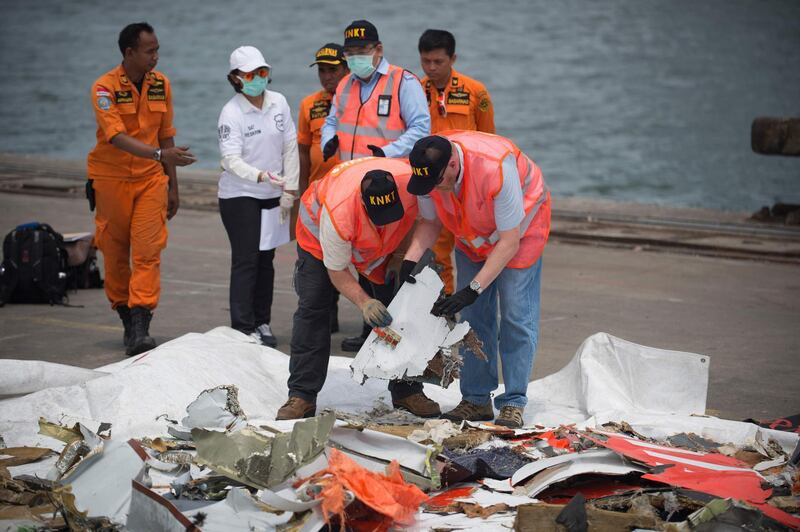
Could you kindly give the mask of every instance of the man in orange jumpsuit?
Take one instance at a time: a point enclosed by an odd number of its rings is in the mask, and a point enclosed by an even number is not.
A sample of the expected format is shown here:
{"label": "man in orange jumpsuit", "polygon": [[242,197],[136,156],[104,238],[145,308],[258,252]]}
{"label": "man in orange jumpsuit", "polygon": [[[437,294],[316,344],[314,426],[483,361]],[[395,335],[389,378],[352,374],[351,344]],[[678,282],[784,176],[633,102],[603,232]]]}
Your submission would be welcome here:
{"label": "man in orange jumpsuit", "polygon": [[149,323],[160,296],[160,254],[167,241],[166,221],[176,214],[179,204],[176,166],[185,166],[196,161],[187,147],[175,147],[171,88],[167,77],[154,70],[158,60],[159,44],[153,29],[148,23],[129,24],[120,32],[118,42],[123,58],[122,64],[99,77],[93,85],[91,94],[97,125],[97,146],[88,154],[88,174],[96,205],[96,244],[104,255],[106,295],[123,322],[126,354],[130,356],[155,348],[155,342],[149,333]]}
{"label": "man in orange jumpsuit", "polygon": [[350,73],[344,58],[342,45],[329,42],[319,49],[311,66],[317,65],[319,79],[322,89],[304,98],[301,102],[298,117],[298,127],[297,136],[299,148],[300,164],[300,194],[302,194],[310,183],[321,178],[340,161],[338,155],[334,154],[329,160],[323,161],[321,146],[321,130],[330,111],[332,98],[341,79]]}
{"label": "man in orange jumpsuit", "polygon": [[[299,175],[300,196],[304,193],[309,184],[321,178],[341,160],[336,154],[324,162],[321,147],[321,129],[330,110],[332,99],[339,81],[350,72],[344,58],[342,45],[328,42],[316,52],[314,63],[309,66],[317,66],[318,76],[322,89],[306,97],[301,101],[298,116],[297,136],[300,168]],[[334,290],[332,295],[330,326],[331,333],[339,332],[338,317],[338,291]]]}
{"label": "man in orange jumpsuit", "polygon": [[[431,134],[436,134],[448,130],[468,130],[495,133],[493,104],[486,88],[482,83],[454,70],[453,65],[457,58],[455,51],[456,43],[453,34],[444,30],[428,29],[421,36],[418,43],[421,66],[426,75],[422,80],[429,106],[431,118]],[[454,280],[451,256],[454,245],[454,238],[451,232],[443,228],[440,235],[433,248],[437,261],[443,268],[441,275],[447,293],[451,295],[454,291]]]}

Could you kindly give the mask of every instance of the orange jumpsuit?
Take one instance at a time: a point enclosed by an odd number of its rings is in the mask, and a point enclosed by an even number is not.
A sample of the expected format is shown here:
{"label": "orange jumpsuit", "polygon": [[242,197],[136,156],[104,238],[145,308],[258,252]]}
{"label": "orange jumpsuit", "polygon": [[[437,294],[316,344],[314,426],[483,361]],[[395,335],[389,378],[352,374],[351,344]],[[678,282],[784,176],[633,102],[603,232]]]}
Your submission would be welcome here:
{"label": "orange jumpsuit", "polygon": [[323,89],[304,98],[301,102],[298,116],[297,139],[298,144],[310,146],[310,167],[308,181],[308,185],[321,178],[340,161],[337,153],[327,161],[323,161],[321,146],[321,129],[330,110],[333,96]]}
{"label": "orange jumpsuit", "polygon": [[[483,84],[452,69],[449,81],[441,93],[426,76],[421,82],[425,90],[431,116],[431,134],[437,134],[442,131],[458,129],[495,133],[493,105],[488,92]],[[441,275],[447,293],[454,293],[454,281],[451,255],[454,245],[454,235],[444,227],[433,249],[437,261],[444,269]]]}
{"label": "orange jumpsuit", "polygon": [[160,253],[166,247],[167,235],[166,227],[168,178],[161,163],[132,155],[112,145],[111,141],[118,133],[124,133],[152,146],[159,146],[160,141],[174,137],[176,133],[172,123],[173,114],[170,85],[166,76],[154,70],[145,75],[140,92],[128,78],[120,65],[95,80],[91,94],[97,125],[97,144],[88,156],[88,177],[92,179],[96,197],[96,244],[104,255],[106,295],[114,308],[123,305],[152,309],[156,307],[160,296]]}

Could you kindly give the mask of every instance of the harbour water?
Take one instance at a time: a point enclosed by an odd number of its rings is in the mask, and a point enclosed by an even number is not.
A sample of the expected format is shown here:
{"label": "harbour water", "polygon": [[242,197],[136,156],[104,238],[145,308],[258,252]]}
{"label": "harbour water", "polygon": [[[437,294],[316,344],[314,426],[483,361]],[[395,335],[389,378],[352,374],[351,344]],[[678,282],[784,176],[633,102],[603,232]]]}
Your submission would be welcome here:
{"label": "harbour water", "polygon": [[754,155],[750,149],[750,123],[755,116],[798,116],[800,105],[800,3],[792,1],[718,0],[552,2],[521,0],[497,2],[358,2],[353,0],[286,2],[207,2],[142,0],[129,4],[82,0],[3,1],[0,5],[0,151],[82,160],[95,141],[90,96],[91,81],[120,61],[116,34],[128,22],[146,20],[154,25],[162,47],[159,67],[173,81],[178,144],[190,144],[200,167],[217,168],[216,122],[220,109],[232,93],[225,79],[230,51],[241,43],[259,46],[273,67],[272,89],[283,93],[295,110],[302,97],[318,88],[315,70],[308,68],[316,48],[328,41],[341,41],[342,30],[352,19],[367,18],[378,26],[388,59],[421,75],[416,48],[418,36],[428,27],[450,29],[458,39],[458,68],[484,82],[495,99],[497,132],[510,137],[540,164],[554,193],[653,203],[749,211],[776,201],[800,203],[800,159]]}

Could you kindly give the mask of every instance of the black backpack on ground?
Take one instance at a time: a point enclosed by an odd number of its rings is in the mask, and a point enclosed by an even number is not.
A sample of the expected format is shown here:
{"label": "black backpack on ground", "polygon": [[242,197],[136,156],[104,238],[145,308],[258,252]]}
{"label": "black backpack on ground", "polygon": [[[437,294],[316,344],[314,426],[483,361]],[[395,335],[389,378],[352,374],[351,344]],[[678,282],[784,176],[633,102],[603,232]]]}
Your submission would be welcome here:
{"label": "black backpack on ground", "polygon": [[49,225],[33,222],[19,226],[6,235],[3,245],[3,261],[0,267],[0,305],[10,302],[17,303],[40,303],[61,304],[65,303],[67,286],[67,253],[65,249],[62,235],[53,230]]}

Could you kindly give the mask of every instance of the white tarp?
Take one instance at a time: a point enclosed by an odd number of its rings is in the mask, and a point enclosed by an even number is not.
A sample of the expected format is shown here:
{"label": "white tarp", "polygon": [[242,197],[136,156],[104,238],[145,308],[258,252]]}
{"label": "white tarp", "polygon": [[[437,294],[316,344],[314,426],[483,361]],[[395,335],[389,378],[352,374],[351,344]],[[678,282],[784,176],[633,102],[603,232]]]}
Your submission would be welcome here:
{"label": "white tarp", "polygon": [[105,374],[99,371],[72,366],[35,360],[0,359],[0,396],[26,394],[51,387],[66,386],[73,384],[79,384],[104,375]]}
{"label": "white tarp", "polygon": [[432,315],[430,311],[443,286],[441,279],[430,267],[425,267],[419,274],[415,275],[416,283],[405,283],[394,298],[388,308],[393,320],[390,326],[402,338],[395,348],[380,340],[374,331],[370,333],[351,365],[354,381],[362,383],[368,378],[377,378],[386,380],[422,376],[429,362],[441,347],[447,347],[461,340],[469,330],[468,322],[459,323],[451,330],[445,318]]}
{"label": "white tarp", "polygon": [[705,413],[710,360],[708,356],[646,347],[614,337],[605,333],[597,333],[586,339],[580,347],[576,355],[566,366],[556,373],[531,383],[528,392],[529,409],[535,415],[533,420],[548,427],[564,422],[564,417],[580,420],[603,413],[618,412],[621,417],[616,420],[626,420],[625,415],[637,412],[656,414],[701,415]]}
{"label": "white tarp", "polygon": [[[239,388],[239,401],[250,422],[257,425],[259,419],[272,419],[287,397],[288,355],[255,343],[248,337],[224,326],[203,334],[191,333],[161,345],[154,351],[98,369],[108,374],[82,383],[45,389],[26,396],[0,401],[0,433],[8,446],[33,445],[61,448],[60,442],[38,434],[38,417],[69,424],[79,421],[90,427],[101,421],[110,422],[114,439],[164,435],[166,424],[160,414],[176,420],[184,417],[186,408],[203,390],[232,383]],[[753,441],[759,431],[778,440],[790,452],[799,435],[760,428],[752,424],[691,415],[704,413],[709,361],[707,356],[648,348],[600,332],[587,339],[570,362],[559,372],[529,384],[529,402],[525,415],[525,424],[538,423],[547,426],[570,423],[594,427],[608,421],[629,421],[637,431],[662,436],[689,431],[720,441],[740,444]],[[318,399],[318,411],[330,406],[343,411],[366,411],[378,397],[389,399],[385,381],[369,380],[361,387],[350,379],[349,358],[331,356],[327,381]],[[447,389],[425,384],[425,392],[447,411],[461,400],[457,385]],[[28,364],[6,366],[9,381],[30,379]]]}

